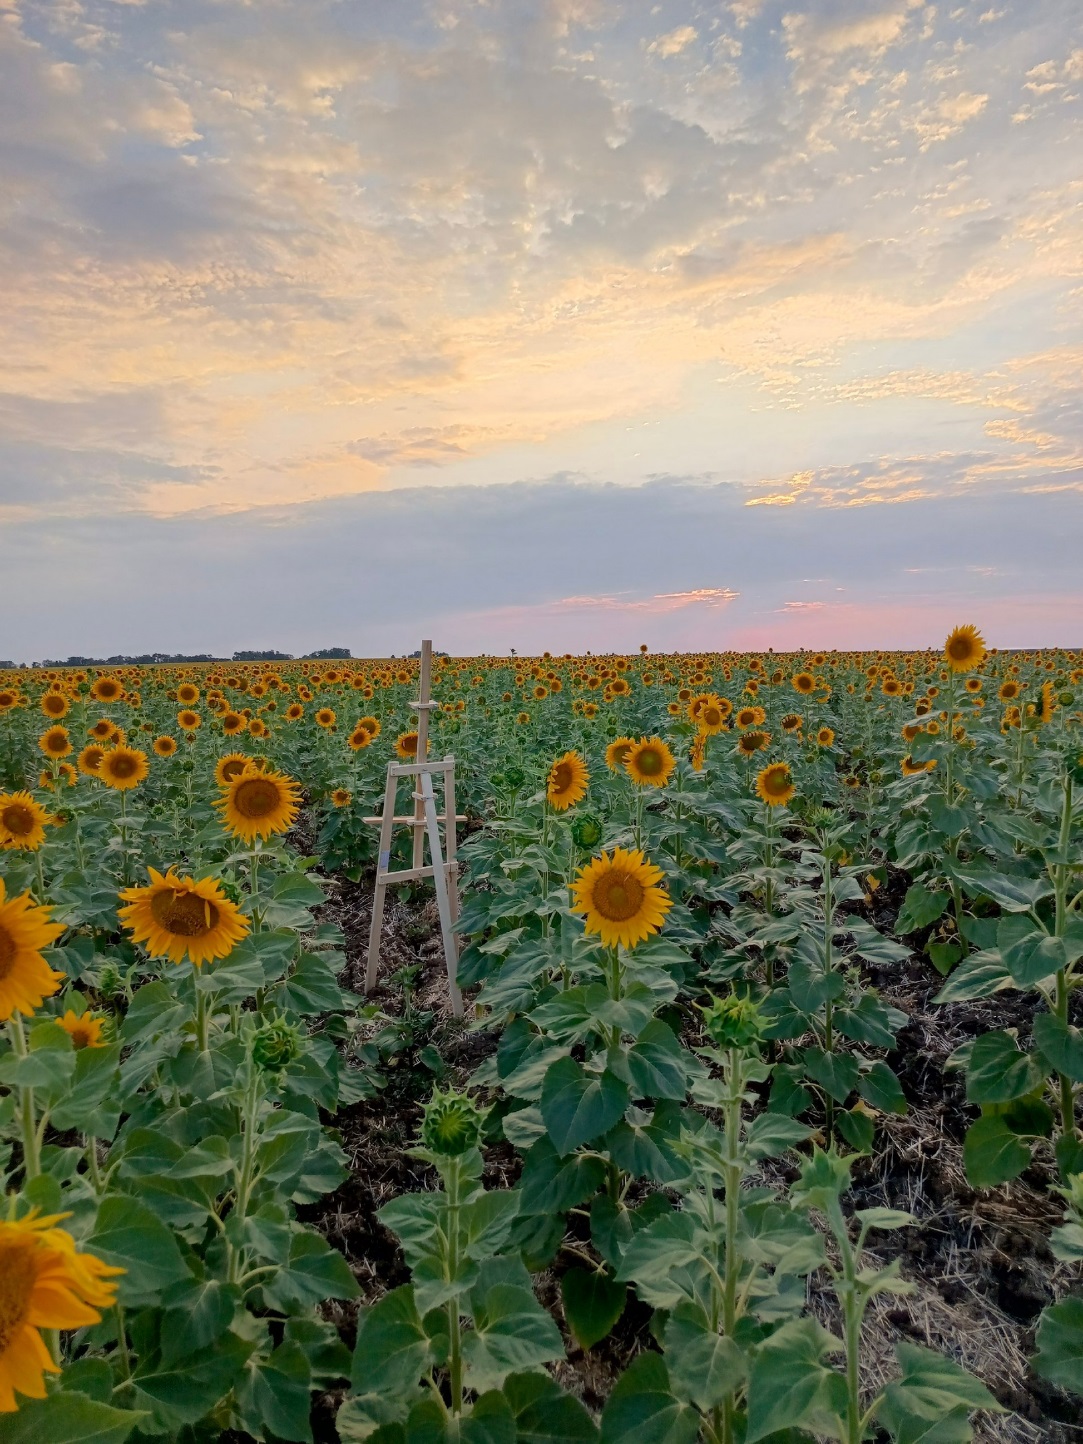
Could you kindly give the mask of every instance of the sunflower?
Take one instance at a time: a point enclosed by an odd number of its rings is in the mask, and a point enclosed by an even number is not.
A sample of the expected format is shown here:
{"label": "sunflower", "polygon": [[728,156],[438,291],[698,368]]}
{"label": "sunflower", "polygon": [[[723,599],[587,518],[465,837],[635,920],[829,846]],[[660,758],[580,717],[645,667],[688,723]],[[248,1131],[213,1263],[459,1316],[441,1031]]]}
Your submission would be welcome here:
{"label": "sunflower", "polygon": [[535,700],[543,700],[548,694],[548,688],[542,684],[537,684],[532,690],[532,695]]}
{"label": "sunflower", "polygon": [[238,752],[234,752],[220,758],[216,764],[215,771],[215,777],[217,784],[221,787],[226,787],[252,763],[252,759],[248,755]]}
{"label": "sunflower", "polygon": [[334,727],[336,719],[336,715],[333,709],[325,707],[318,710],[315,715],[315,719],[318,725],[324,729],[330,729]]}
{"label": "sunflower", "polygon": [[199,687],[192,683],[182,683],[177,690],[177,700],[187,706],[191,706],[199,700],[200,695],[200,691]]}
{"label": "sunflower", "polygon": [[124,688],[118,679],[106,676],[98,678],[91,687],[90,694],[96,701],[107,702],[119,700],[124,697]]}
{"label": "sunflower", "polygon": [[66,697],[56,692],[47,692],[41,697],[40,706],[43,713],[54,720],[58,720],[64,717],[69,711],[69,703]]}
{"label": "sunflower", "polygon": [[253,763],[231,781],[223,797],[215,804],[223,813],[223,822],[228,832],[250,844],[257,837],[267,838],[273,834],[286,831],[293,823],[299,807],[299,785],[286,775],[272,769],[262,770]]}
{"label": "sunflower", "polygon": [[583,716],[589,719],[595,718],[598,714],[599,709],[597,704],[593,702],[587,702],[583,704],[582,711]]}
{"label": "sunflower", "polygon": [[103,741],[109,739],[113,734],[115,730],[115,725],[109,718],[100,718],[92,727],[88,729],[88,735]]}
{"label": "sunflower", "polygon": [[223,732],[227,735],[234,735],[246,729],[246,717],[235,711],[231,710],[222,714],[221,721]]}
{"label": "sunflower", "polygon": [[1038,719],[1041,724],[1047,724],[1051,721],[1055,707],[1053,692],[1053,684],[1047,681],[1042,684],[1040,708],[1037,713]]}
{"label": "sunflower", "polygon": [[18,703],[19,699],[17,693],[9,688],[0,689],[0,715],[14,708]]}
{"label": "sunflower", "polygon": [[146,752],[120,744],[104,752],[96,774],[108,786],[119,791],[134,789],[148,776],[149,770]]}
{"label": "sunflower", "polygon": [[666,743],[655,735],[654,737],[641,739],[630,748],[623,762],[625,770],[637,784],[664,788],[676,765],[676,758]]}
{"label": "sunflower", "polygon": [[0,1022],[8,1020],[14,1012],[32,1015],[47,996],[54,995],[66,975],[52,970],[45,962],[40,950],[51,945],[64,930],[63,926],[50,921],[51,907],[33,904],[29,892],[5,902],[5,882],[0,877]]}
{"label": "sunflower", "polygon": [[912,776],[932,771],[937,764],[937,760],[933,759],[920,763],[915,763],[911,756],[907,755],[901,761],[900,765],[903,776]]}
{"label": "sunflower", "polygon": [[360,717],[355,726],[359,728],[362,727],[368,731],[373,740],[379,736],[382,730],[380,721],[374,716],[370,715]]}
{"label": "sunflower", "polygon": [[331,795],[331,800],[335,808],[344,808],[350,805],[352,798],[352,794],[348,789],[342,788],[336,788]]}
{"label": "sunflower", "polygon": [[304,716],[304,709],[302,705],[298,703],[292,703],[287,709],[285,714],[286,720],[291,722],[301,720]]}
{"label": "sunflower", "polygon": [[796,691],[803,695],[810,695],[815,689],[816,685],[814,675],[806,671],[801,671],[793,676],[792,681],[792,685]]}
{"label": "sunflower", "polygon": [[550,805],[559,812],[565,810],[581,800],[586,793],[589,780],[589,774],[584,758],[577,751],[569,751],[554,761],[548,773],[546,797]]}
{"label": "sunflower", "polygon": [[792,713],[784,715],[781,721],[782,730],[788,733],[799,732],[803,725],[803,718],[800,714]]}
{"label": "sunflower", "polygon": [[172,736],[163,734],[157,737],[152,744],[153,750],[157,756],[164,757],[168,757],[174,755],[177,750],[177,742]]}
{"label": "sunflower", "polygon": [[758,751],[765,749],[770,743],[770,734],[765,731],[757,730],[750,730],[743,733],[738,739],[737,750],[743,756],[750,757]]}
{"label": "sunflower", "polygon": [[36,851],[45,839],[44,826],[54,821],[43,807],[33,799],[29,792],[22,791],[0,795],[0,847],[26,851]]}
{"label": "sunflower", "polygon": [[796,792],[789,766],[782,761],[768,765],[760,771],[756,780],[756,791],[761,800],[769,806],[785,805],[792,799]]}
{"label": "sunflower", "polygon": [[198,880],[180,877],[172,867],[165,876],[149,867],[150,885],[125,888],[118,896],[128,905],[118,910],[118,916],[136,943],[141,943],[152,957],[165,957],[178,964],[187,956],[195,966],[228,955],[249,930],[250,922],[224,893],[220,882],[212,878]]}
{"label": "sunflower", "polygon": [[982,688],[982,680],[978,677],[969,677],[965,684],[965,688],[968,693],[977,694],[981,692]]}
{"label": "sunflower", "polygon": [[826,748],[832,746],[835,740],[835,734],[833,729],[825,725],[818,729],[815,739],[818,746]]}
{"label": "sunflower", "polygon": [[1017,681],[1008,679],[999,687],[998,696],[999,700],[1005,702],[1011,702],[1016,700],[1020,694],[1020,685]]}
{"label": "sunflower", "polygon": [[183,709],[178,713],[177,720],[178,724],[183,731],[192,732],[198,729],[201,725],[202,719],[199,713],[191,709]]}
{"label": "sunflower", "polygon": [[95,744],[90,744],[81,751],[78,758],[78,769],[86,775],[96,776],[102,759],[105,754],[105,750],[102,746]]}
{"label": "sunflower", "polygon": [[954,628],[944,644],[944,658],[953,673],[962,673],[971,671],[982,661],[986,654],[985,644],[980,634],[974,626],[967,625]]}
{"label": "sunflower", "polygon": [[527,711],[522,711],[517,714],[516,722],[520,725],[527,725],[530,721],[530,715]]}
{"label": "sunflower", "polygon": [[646,861],[643,852],[616,847],[611,856],[604,852],[581,869],[572,888],[573,896],[571,911],[585,915],[585,929],[588,934],[597,934],[604,946],[632,948],[661,928],[672,901],[661,884],[663,875],[660,869]]}
{"label": "sunflower", "polygon": [[95,1048],[107,1046],[102,1038],[102,1032],[106,1021],[105,1017],[88,1012],[78,1015],[69,1008],[63,1015],[55,1020],[62,1029],[69,1034],[74,1049],[78,1051],[87,1048]]}
{"label": "sunflower", "polygon": [[395,751],[400,758],[407,762],[415,761],[417,755],[419,738],[416,730],[410,730],[399,735],[395,743]]}
{"label": "sunflower", "polygon": [[0,1222],[0,1413],[12,1413],[20,1407],[15,1394],[38,1400],[46,1397],[44,1374],[60,1372],[39,1330],[81,1328],[101,1321],[101,1312],[115,1303],[115,1284],[105,1281],[125,1270],[104,1264],[92,1255],[77,1252],[70,1234],[53,1226],[66,1215],[39,1216],[35,1209],[21,1218]]}
{"label": "sunflower", "polygon": [[38,738],[38,745],[42,752],[49,757],[58,760],[71,754],[73,750],[68,731],[62,726],[57,725],[48,729]]}
{"label": "sunflower", "polygon": [[78,775],[76,769],[69,763],[63,762],[58,765],[56,779],[53,779],[49,771],[44,768],[39,776],[41,786],[47,786],[52,790],[56,790],[56,785],[63,780],[68,786],[75,786]]}
{"label": "sunflower", "polygon": [[606,765],[613,773],[619,773],[623,770],[626,757],[635,744],[634,739],[622,736],[612,740],[607,746],[605,754]]}

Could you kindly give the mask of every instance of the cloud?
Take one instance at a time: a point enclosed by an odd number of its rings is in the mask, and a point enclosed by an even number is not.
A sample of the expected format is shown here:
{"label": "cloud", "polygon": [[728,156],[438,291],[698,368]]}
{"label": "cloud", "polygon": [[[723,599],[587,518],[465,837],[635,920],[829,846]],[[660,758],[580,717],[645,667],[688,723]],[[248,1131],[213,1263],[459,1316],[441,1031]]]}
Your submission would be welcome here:
{"label": "cloud", "polygon": [[650,42],[646,48],[646,53],[664,59],[678,55],[698,39],[698,32],[694,26],[685,24]]}

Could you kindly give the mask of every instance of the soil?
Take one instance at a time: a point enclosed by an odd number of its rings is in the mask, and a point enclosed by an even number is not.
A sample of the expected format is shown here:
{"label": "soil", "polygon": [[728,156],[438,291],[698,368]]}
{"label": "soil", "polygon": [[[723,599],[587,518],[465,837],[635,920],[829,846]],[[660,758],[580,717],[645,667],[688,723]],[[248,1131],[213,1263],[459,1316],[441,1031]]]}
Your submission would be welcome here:
{"label": "soil", "polygon": [[[1083,1444],[1083,1413],[1077,1400],[1034,1375],[1028,1366],[1040,1310],[1069,1287],[1069,1269],[1053,1260],[1046,1239],[1063,1214],[1048,1185],[1056,1178],[1051,1152],[1039,1149],[1033,1165],[1013,1183],[978,1194],[967,1185],[962,1159],[962,1136],[974,1111],[966,1102],[962,1076],[944,1065],[958,1044],[992,1028],[1016,1028],[1027,1041],[1034,1000],[1014,992],[960,1005],[936,1006],[931,1002],[944,981],[917,952],[906,964],[867,968],[867,980],[909,1017],[887,1062],[898,1072],[910,1106],[905,1117],[881,1116],[874,1155],[855,1165],[852,1207],[890,1206],[914,1213],[920,1226],[875,1236],[874,1263],[897,1259],[913,1293],[875,1298],[867,1318],[863,1361],[869,1385],[894,1373],[894,1344],[905,1339],[942,1351],[983,1380],[1008,1413],[977,1415],[973,1433],[980,1444]],[[375,1218],[379,1207],[402,1192],[435,1186],[433,1171],[408,1156],[434,1076],[418,1059],[419,1046],[402,1056],[384,1092],[335,1116],[352,1174],[336,1192],[301,1212],[345,1255],[360,1285],[362,1304],[409,1280],[398,1242]],[[387,1014],[401,1014],[403,995],[387,981],[398,968],[417,965],[414,1005],[433,1014],[426,1042],[436,1046],[447,1068],[446,1080],[460,1085],[496,1045],[496,1038],[451,1018],[435,904],[422,894],[404,902],[389,894],[383,933],[380,981],[373,997]],[[630,1294],[624,1314],[608,1338],[585,1353],[568,1334],[561,1307],[558,1277],[578,1260],[567,1249],[536,1280],[537,1293],[564,1333],[569,1358],[552,1371],[561,1384],[597,1412],[632,1356],[653,1343],[648,1330],[650,1311]],[[363,993],[372,885],[333,877],[323,916],[340,924],[347,940],[343,985]],[[887,882],[859,912],[889,934],[909,879],[892,870]],[[488,1185],[511,1186],[518,1175],[519,1156],[503,1143],[486,1151]],[[810,1285],[810,1306],[822,1322],[840,1332],[832,1293],[818,1282]],[[333,1418],[339,1395],[322,1398],[313,1417],[318,1444],[334,1442]],[[324,1312],[353,1344],[357,1306],[329,1304]],[[774,1164],[764,1169],[764,1181],[782,1184],[797,1176],[794,1168]],[[586,1235],[566,1241],[571,1248],[590,1248]]]}

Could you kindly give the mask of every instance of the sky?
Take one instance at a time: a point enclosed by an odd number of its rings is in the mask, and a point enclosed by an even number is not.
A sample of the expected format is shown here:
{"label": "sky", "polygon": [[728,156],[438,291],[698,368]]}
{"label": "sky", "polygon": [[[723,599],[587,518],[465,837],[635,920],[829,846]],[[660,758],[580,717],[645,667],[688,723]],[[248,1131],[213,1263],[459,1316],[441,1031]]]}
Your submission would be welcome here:
{"label": "sky", "polygon": [[721,0],[0,0],[0,659],[346,645],[359,657],[413,650],[422,635],[456,652],[936,646],[955,623],[974,622],[993,646],[1083,645],[1083,14],[1077,0]]}

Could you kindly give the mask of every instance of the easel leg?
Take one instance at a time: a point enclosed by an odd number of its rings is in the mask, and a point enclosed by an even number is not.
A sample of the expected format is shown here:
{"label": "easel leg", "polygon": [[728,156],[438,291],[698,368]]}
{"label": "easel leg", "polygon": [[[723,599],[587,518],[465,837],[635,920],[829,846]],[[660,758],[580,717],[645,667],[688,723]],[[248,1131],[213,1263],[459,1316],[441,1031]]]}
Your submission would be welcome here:
{"label": "easel leg", "polygon": [[387,884],[382,879],[390,868],[390,854],[393,820],[397,799],[397,779],[389,774],[387,779],[379,839],[379,847],[370,931],[365,984],[365,993],[371,992],[376,983],[378,971],[382,926]]}
{"label": "easel leg", "polygon": [[458,1018],[463,1016],[463,1002],[457,983],[457,949],[450,904],[447,872],[442,853],[431,775],[426,772],[420,776],[435,887],[442,934],[453,1015]]}

